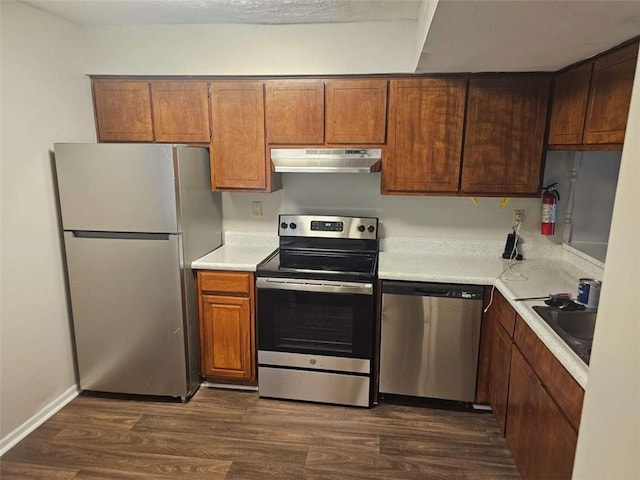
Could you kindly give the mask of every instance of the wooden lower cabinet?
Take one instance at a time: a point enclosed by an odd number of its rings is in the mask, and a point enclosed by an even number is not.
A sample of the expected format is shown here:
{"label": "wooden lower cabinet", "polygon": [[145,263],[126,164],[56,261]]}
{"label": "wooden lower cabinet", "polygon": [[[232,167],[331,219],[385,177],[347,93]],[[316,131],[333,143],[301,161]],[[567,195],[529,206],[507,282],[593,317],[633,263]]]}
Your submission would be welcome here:
{"label": "wooden lower cabinet", "polygon": [[489,400],[493,410],[497,418],[500,429],[504,436],[505,432],[507,415],[507,406],[509,387],[510,367],[513,342],[511,338],[497,321],[491,328],[492,332],[491,374],[489,384]]}
{"label": "wooden lower cabinet", "polygon": [[[476,402],[490,404],[498,422],[500,430],[504,436],[506,425],[510,366],[513,341],[512,336],[516,313],[505,298],[498,292],[494,290],[493,303],[484,316],[481,336],[480,357],[476,398]],[[488,299],[490,290],[488,287],[484,296]]]}
{"label": "wooden lower cabinet", "polygon": [[198,292],[201,352],[201,375],[211,382],[220,383],[237,383],[247,385],[256,385],[255,350],[254,278],[252,273],[236,272],[208,272],[198,271]]}
{"label": "wooden lower cabinet", "polygon": [[571,478],[582,406],[584,391],[506,299],[495,291],[493,303],[483,317],[476,402],[490,404],[495,415],[500,429],[505,436],[521,475],[525,479],[567,479]]}
{"label": "wooden lower cabinet", "polygon": [[517,348],[513,348],[511,361],[506,439],[522,477],[526,479],[571,479],[577,440],[577,434],[558,406],[541,383],[536,374]]}

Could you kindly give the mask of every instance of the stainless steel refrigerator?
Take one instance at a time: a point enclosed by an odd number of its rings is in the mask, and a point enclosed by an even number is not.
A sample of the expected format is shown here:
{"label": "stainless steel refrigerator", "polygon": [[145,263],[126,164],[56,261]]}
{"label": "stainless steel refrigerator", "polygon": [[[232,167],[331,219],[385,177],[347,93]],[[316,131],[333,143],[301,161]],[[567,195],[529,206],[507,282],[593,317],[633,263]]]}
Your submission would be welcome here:
{"label": "stainless steel refrigerator", "polygon": [[185,401],[197,390],[199,383],[199,335],[197,329],[195,279],[189,263],[221,244],[221,195],[210,191],[209,156],[205,149],[156,144],[55,144],[55,167],[57,176],[80,388],[88,391],[178,397]]}

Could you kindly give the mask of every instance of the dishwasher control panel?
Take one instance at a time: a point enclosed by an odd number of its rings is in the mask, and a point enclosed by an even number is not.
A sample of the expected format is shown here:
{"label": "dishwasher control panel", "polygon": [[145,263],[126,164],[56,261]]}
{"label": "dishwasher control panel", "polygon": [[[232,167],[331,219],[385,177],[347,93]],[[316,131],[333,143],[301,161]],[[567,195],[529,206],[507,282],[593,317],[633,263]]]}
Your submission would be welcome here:
{"label": "dishwasher control panel", "polygon": [[394,294],[436,297],[454,298],[474,300],[482,300],[484,292],[483,286],[473,285],[438,283],[409,282],[403,281],[383,281],[383,293],[390,293]]}

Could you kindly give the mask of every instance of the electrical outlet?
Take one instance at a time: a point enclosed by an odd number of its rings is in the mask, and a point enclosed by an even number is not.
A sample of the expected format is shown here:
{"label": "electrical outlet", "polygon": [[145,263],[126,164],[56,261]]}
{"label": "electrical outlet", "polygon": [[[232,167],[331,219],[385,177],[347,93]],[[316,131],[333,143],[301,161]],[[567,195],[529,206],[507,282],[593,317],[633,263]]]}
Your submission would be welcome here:
{"label": "electrical outlet", "polygon": [[518,224],[518,223],[522,224],[524,223],[525,211],[524,209],[515,209],[513,210],[512,219],[512,225],[514,226]]}
{"label": "electrical outlet", "polygon": [[262,217],[263,215],[262,202],[260,201],[253,201],[252,204],[252,216],[255,217]]}

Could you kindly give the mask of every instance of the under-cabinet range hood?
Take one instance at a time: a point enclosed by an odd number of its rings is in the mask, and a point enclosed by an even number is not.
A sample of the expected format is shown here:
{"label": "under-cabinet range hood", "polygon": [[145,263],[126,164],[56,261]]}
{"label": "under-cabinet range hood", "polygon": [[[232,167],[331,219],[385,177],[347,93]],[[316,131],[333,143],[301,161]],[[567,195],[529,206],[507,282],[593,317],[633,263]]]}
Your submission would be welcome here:
{"label": "under-cabinet range hood", "polygon": [[271,149],[271,159],[277,172],[320,173],[369,173],[379,171],[382,149],[306,149],[284,148],[282,149]]}

